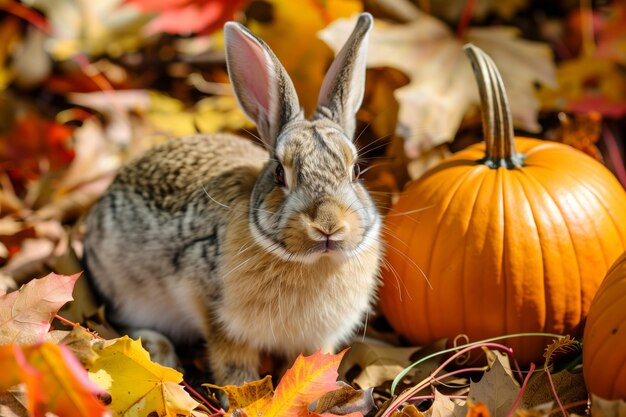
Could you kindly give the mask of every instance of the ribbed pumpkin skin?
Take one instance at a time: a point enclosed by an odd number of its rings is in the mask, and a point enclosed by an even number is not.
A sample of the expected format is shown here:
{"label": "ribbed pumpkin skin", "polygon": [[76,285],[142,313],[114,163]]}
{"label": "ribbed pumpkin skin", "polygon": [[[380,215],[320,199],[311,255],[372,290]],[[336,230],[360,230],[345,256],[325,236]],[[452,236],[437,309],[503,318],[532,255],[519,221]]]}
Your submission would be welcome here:
{"label": "ribbed pumpkin skin", "polygon": [[[425,344],[441,338],[467,334],[472,341],[511,333],[544,331],[562,334],[573,332],[587,313],[593,297],[606,271],[626,247],[626,192],[611,173],[597,161],[566,145],[532,139],[516,138],[517,151],[527,156],[521,169],[492,168],[476,162],[485,156],[485,144],[475,145],[457,153],[408,186],[386,218],[387,263],[392,268],[383,268],[383,284],[380,294],[380,307],[394,329],[413,343]],[[516,358],[523,363],[540,360],[547,340],[525,336],[507,342],[515,351]]]}
{"label": "ribbed pumpkin skin", "polygon": [[626,399],[626,251],[610,269],[602,283],[591,305],[585,328],[583,339],[583,370],[588,391],[605,399]]}

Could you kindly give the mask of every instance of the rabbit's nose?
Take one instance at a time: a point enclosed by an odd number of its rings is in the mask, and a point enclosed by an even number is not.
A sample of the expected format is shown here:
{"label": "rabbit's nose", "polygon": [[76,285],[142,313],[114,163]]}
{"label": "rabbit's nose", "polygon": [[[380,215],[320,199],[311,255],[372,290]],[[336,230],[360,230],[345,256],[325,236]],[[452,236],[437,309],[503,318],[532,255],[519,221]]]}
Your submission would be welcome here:
{"label": "rabbit's nose", "polygon": [[344,222],[340,222],[332,225],[324,224],[312,224],[313,234],[312,239],[321,241],[326,240],[327,246],[331,243],[335,243],[344,239],[347,233],[349,228],[348,224]]}

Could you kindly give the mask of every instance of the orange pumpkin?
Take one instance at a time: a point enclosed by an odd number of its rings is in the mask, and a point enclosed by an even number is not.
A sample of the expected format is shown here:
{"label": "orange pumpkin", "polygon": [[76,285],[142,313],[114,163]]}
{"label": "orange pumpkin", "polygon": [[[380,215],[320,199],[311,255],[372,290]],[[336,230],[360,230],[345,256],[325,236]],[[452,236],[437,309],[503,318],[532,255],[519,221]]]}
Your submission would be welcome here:
{"label": "orange pumpkin", "polygon": [[[387,249],[379,306],[395,330],[413,343],[424,344],[442,338],[465,334],[474,340],[521,332],[573,333],[585,317],[592,299],[607,269],[626,247],[626,192],[612,174],[603,165],[579,151],[566,145],[527,138],[514,138],[508,103],[500,76],[492,60],[475,46],[465,47],[478,81],[481,98],[485,143],[475,145],[457,153],[408,185],[385,220]],[[525,337],[512,339],[509,344],[522,364],[541,358],[546,339]]]}
{"label": "orange pumpkin", "polygon": [[626,255],[626,251],[613,265],[608,272],[591,304],[585,327],[583,339],[583,368],[586,384],[589,392],[606,399],[626,399]]}

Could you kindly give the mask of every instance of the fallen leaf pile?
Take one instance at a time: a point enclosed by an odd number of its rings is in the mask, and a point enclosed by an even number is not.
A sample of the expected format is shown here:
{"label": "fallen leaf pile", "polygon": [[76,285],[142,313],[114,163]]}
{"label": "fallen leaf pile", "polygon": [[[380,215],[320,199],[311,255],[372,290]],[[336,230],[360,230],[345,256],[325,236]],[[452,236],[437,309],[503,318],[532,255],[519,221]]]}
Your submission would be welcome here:
{"label": "fallen leaf pile", "polygon": [[[516,368],[515,355],[494,345],[476,342],[470,355],[460,354],[459,340],[442,340],[429,346],[409,346],[388,328],[384,318],[375,313],[362,338],[349,342],[349,349],[337,355],[319,354],[299,357],[280,380],[276,358],[269,358],[265,378],[239,387],[212,387],[197,346],[180,352],[184,373],[154,363],[138,341],[128,338],[106,320],[107,307],[96,298],[84,277],[80,279],[84,217],[124,163],[157,144],[193,133],[233,132],[255,140],[255,126],[242,115],[229,83],[224,56],[222,25],[229,20],[240,21],[268,43],[290,74],[306,114],[313,112],[325,71],[348,35],[358,12],[370,11],[376,19],[370,38],[366,90],[358,118],[356,145],[361,151],[364,179],[382,213],[386,213],[404,187],[449,154],[478,141],[482,138],[478,89],[461,47],[470,41],[490,54],[503,75],[517,130],[522,134],[566,143],[602,162],[626,185],[626,3],[558,0],[544,4],[525,0],[157,0],[0,0],[0,416],[339,416],[518,417],[563,415],[626,416],[626,402],[602,400],[588,394],[582,377],[580,343],[562,337],[546,350],[546,362],[524,369]],[[231,408],[221,411],[219,399],[227,398]]]}

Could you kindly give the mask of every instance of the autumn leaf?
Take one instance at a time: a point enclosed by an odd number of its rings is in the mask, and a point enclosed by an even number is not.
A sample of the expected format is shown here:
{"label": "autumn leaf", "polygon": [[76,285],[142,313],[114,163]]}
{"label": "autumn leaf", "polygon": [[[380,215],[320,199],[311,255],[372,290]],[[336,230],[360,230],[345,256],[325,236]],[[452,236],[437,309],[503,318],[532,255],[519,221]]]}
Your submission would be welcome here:
{"label": "autumn leaf", "polygon": [[233,19],[236,12],[243,7],[247,0],[126,0],[125,4],[134,5],[144,12],[156,12],[157,16],[147,25],[146,30],[147,34],[161,33],[176,34],[209,33],[221,28],[226,21]]}
{"label": "autumn leaf", "polygon": [[245,413],[251,416],[256,416],[264,414],[270,405],[274,394],[271,375],[269,375],[260,380],[247,383],[240,387],[232,385],[222,387],[211,384],[203,384],[210,388],[216,388],[225,392],[227,396],[229,405],[229,415],[233,415],[234,410],[245,410]]}
{"label": "autumn leaf", "polygon": [[268,412],[268,416],[297,416],[306,414],[308,404],[329,391],[338,389],[336,381],[338,375],[337,369],[346,350],[336,355],[317,353],[306,358],[301,355],[297,358],[294,364],[283,377],[275,392],[273,400]]}
{"label": "autumn leaf", "polygon": [[441,393],[437,390],[435,390],[434,399],[431,408],[424,414],[428,417],[465,417],[467,413],[467,406],[460,406],[452,401],[449,397]]}
{"label": "autumn leaf", "polygon": [[490,413],[488,408],[482,403],[478,403],[476,404],[469,404],[468,410],[466,416],[467,417],[490,417]]}
{"label": "autumn leaf", "polygon": [[[421,347],[409,347],[405,348],[354,342],[341,364],[340,371],[343,375],[351,369],[360,370],[351,382],[362,388],[367,388],[381,386],[384,382],[394,380],[397,375],[414,362],[414,357],[423,357],[433,350],[433,346]],[[440,365],[438,359],[434,358],[418,367],[413,368],[408,376],[414,381],[419,381],[425,378]],[[435,350],[443,348],[444,342],[440,342],[434,345]]]}
{"label": "autumn leaf", "polygon": [[357,390],[346,384],[341,384],[340,389],[331,391],[325,394],[316,401],[315,412],[320,414],[331,413],[341,415],[348,415],[351,413],[355,413],[359,415],[366,415],[376,408],[373,397],[373,387],[363,390]]}
{"label": "autumn leaf", "polygon": [[136,50],[143,41],[144,36],[141,32],[145,24],[153,17],[149,14],[141,13],[136,7],[123,4],[123,0],[108,0],[88,1],[60,0],[52,2],[47,0],[26,0],[24,3],[43,12],[49,22],[51,34],[49,44],[52,55],[59,60],[65,60],[82,53],[94,56],[105,54],[113,56],[119,56],[124,52]]}
{"label": "autumn leaf", "polygon": [[110,409],[120,416],[125,415],[147,415],[154,411],[159,416],[176,417],[180,415],[189,416],[198,403],[191,398],[179,384],[182,380],[182,374],[173,369],[165,367],[151,361],[149,354],[141,345],[140,341],[135,341],[126,336],[108,343],[99,349],[95,349],[98,357],[88,369],[90,379],[111,395]]}
{"label": "autumn leaf", "polygon": [[44,278],[33,280],[23,286],[19,290],[0,297],[0,344],[14,343],[19,344],[28,344],[43,340],[50,327],[51,322],[58,309],[67,302],[73,300],[72,293],[74,285],[80,274],[68,276],[51,273]]}
{"label": "autumn leaf", "polygon": [[502,417],[507,416],[520,391],[520,387],[517,384],[506,371],[499,360],[496,360],[491,367],[478,382],[471,381],[468,399],[475,404],[482,403],[486,405],[491,416],[496,417]]}
{"label": "autumn leaf", "polygon": [[18,194],[23,194],[29,183],[37,179],[42,175],[52,171],[57,171],[67,166],[74,159],[74,152],[71,146],[71,136],[73,129],[53,120],[49,120],[41,115],[34,108],[28,107],[23,109],[18,107],[10,128],[7,132],[0,133],[0,170],[7,173]]}
{"label": "autumn leaf", "polygon": [[[415,20],[406,24],[396,25],[377,20],[371,33],[367,63],[369,67],[394,67],[404,72],[412,79],[408,85],[396,90],[396,97],[400,104],[397,133],[408,141],[405,148],[409,157],[414,158],[435,146],[453,139],[464,116],[471,106],[479,103],[478,92],[471,67],[462,50],[464,44],[470,42],[478,46],[491,56],[501,72],[507,91],[516,127],[535,133],[541,128],[536,120],[539,104],[534,94],[534,83],[554,85],[555,79],[551,51],[547,45],[518,38],[515,28],[503,27],[469,28],[462,40],[457,38],[444,22],[422,12]],[[354,25],[355,18],[337,20],[318,34],[336,53],[347,38]]]}
{"label": "autumn leaf", "polygon": [[558,88],[543,87],[539,92],[539,96],[544,108],[554,111],[585,112],[597,111],[607,117],[618,118],[626,115],[626,81],[623,76],[621,66],[612,59],[593,56],[584,56],[562,62],[557,69]]}
{"label": "autumn leaf", "polygon": [[[310,416],[308,405],[329,392],[340,388],[336,382],[338,374],[337,369],[346,350],[336,355],[317,353],[307,357],[299,355],[293,366],[287,371],[274,391],[272,391],[271,378],[266,377],[262,380],[246,384],[241,387],[228,386],[224,387],[219,387],[209,384],[204,384],[210,387],[221,389],[225,391],[231,404],[227,416],[247,415],[252,416],[262,415],[266,417],[291,417]],[[350,416],[360,416],[360,413],[351,413]],[[321,415],[329,417],[333,414],[325,413]]]}
{"label": "autumn leaf", "polygon": [[84,369],[67,349],[49,342],[29,346],[7,345],[0,347],[0,367],[3,371],[0,375],[0,392],[4,392],[10,387],[19,383],[24,383],[27,390],[27,408],[34,417],[43,417],[46,412],[50,412],[60,417],[100,417],[106,415],[106,407],[94,396],[103,393],[101,389],[90,381]]}

